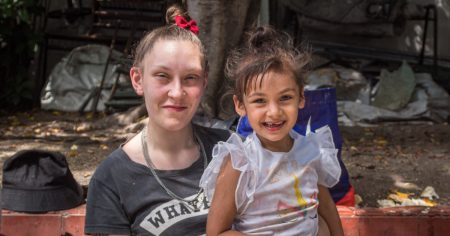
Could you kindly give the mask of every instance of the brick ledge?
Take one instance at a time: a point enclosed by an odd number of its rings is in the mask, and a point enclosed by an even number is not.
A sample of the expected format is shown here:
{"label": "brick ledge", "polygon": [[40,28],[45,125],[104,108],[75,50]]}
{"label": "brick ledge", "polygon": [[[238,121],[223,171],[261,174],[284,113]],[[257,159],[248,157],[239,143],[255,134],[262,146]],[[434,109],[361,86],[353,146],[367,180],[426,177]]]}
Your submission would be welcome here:
{"label": "brick ledge", "polygon": [[[450,232],[450,206],[426,207],[406,207],[384,208],[363,208],[345,207],[339,206],[338,209],[343,225],[344,231],[346,236],[397,235],[421,236],[446,235]],[[62,235],[83,236],[85,213],[85,205],[80,206],[66,211],[49,212],[44,214],[32,214],[15,212],[6,210],[2,210],[1,223],[1,228],[0,232],[4,235],[11,235],[58,236]]]}

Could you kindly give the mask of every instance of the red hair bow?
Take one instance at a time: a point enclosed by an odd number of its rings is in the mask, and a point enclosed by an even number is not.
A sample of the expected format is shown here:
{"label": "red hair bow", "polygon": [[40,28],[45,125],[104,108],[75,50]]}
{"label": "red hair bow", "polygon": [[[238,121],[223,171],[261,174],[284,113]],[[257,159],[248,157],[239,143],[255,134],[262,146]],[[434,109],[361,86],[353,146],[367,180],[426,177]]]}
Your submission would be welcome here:
{"label": "red hair bow", "polygon": [[194,33],[194,34],[198,35],[199,31],[199,29],[196,23],[196,21],[192,20],[188,21],[183,17],[179,15],[178,14],[175,18],[175,24],[182,28],[187,29]]}

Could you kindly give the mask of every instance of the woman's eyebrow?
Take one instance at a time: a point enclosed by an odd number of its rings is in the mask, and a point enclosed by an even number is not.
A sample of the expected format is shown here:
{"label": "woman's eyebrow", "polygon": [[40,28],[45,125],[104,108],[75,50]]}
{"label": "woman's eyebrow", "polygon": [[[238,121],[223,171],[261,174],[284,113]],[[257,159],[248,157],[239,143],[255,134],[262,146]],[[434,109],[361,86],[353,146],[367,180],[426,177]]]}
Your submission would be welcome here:
{"label": "woman's eyebrow", "polygon": [[151,67],[152,68],[161,69],[166,70],[170,70],[170,68],[164,65],[153,64]]}

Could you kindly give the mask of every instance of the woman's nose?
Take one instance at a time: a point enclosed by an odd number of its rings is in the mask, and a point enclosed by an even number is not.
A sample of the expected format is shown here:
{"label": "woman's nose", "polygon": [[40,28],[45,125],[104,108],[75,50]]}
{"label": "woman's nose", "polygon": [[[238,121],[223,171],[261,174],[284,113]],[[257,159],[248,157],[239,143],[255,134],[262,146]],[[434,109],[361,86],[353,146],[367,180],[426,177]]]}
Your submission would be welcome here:
{"label": "woman's nose", "polygon": [[180,98],[186,94],[183,88],[183,87],[179,81],[174,80],[172,83],[168,93],[169,97],[176,98]]}

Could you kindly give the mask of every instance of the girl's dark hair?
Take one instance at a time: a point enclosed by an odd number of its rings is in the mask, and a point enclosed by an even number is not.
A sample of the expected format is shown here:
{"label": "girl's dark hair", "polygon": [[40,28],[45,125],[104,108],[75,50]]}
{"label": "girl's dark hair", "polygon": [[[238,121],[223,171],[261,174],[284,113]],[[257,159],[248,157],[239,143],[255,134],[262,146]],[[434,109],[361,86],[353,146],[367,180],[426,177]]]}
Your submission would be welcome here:
{"label": "girl's dark hair", "polygon": [[200,51],[202,55],[202,66],[205,72],[207,69],[207,63],[205,51],[204,47],[197,35],[189,30],[180,27],[175,24],[175,17],[178,15],[185,17],[187,20],[191,20],[186,10],[179,5],[176,4],[169,7],[166,12],[166,21],[167,25],[157,28],[151,31],[144,36],[140,41],[135,49],[134,54],[134,61],[133,66],[140,67],[145,56],[152,50],[155,43],[160,40],[169,40],[188,41],[198,46]]}
{"label": "girl's dark hair", "polygon": [[304,88],[306,72],[306,66],[310,60],[310,54],[306,50],[300,51],[294,47],[292,39],[287,33],[278,31],[269,26],[263,26],[255,29],[249,32],[246,40],[243,46],[230,52],[225,68],[226,77],[234,82],[233,94],[237,96],[238,100],[242,102],[244,94],[251,88],[249,85],[255,86],[258,76],[264,77],[264,74],[270,71],[282,72],[287,71],[291,71],[301,92]]}

